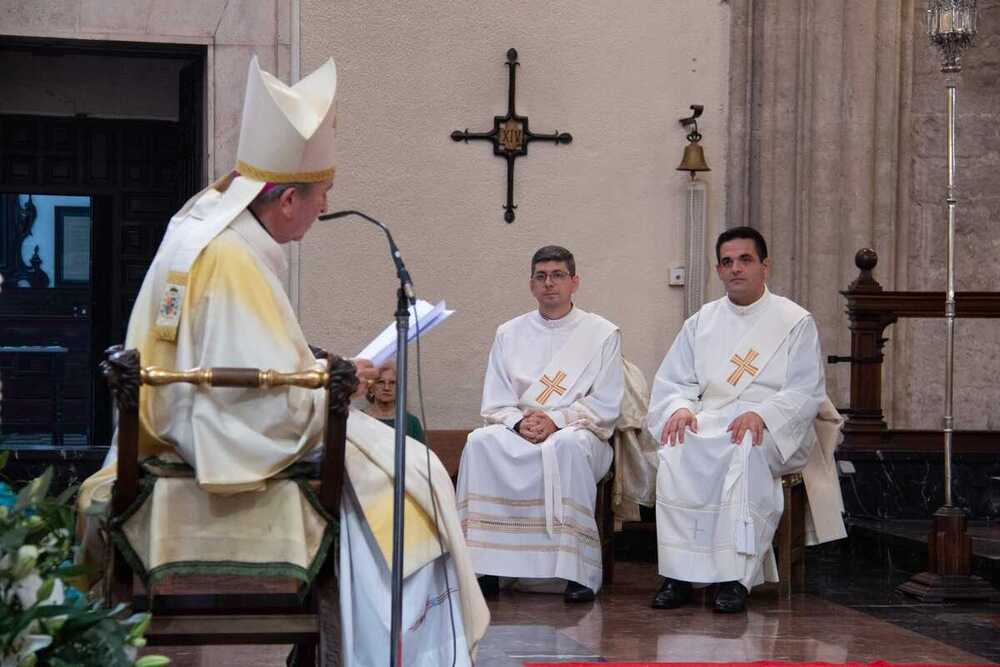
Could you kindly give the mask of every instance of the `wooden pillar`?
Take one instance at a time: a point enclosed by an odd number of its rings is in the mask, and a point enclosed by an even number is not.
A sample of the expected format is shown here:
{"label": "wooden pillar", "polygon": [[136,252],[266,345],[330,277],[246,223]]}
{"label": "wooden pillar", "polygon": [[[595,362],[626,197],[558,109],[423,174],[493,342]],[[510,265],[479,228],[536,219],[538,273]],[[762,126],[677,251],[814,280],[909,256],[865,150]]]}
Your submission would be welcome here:
{"label": "wooden pillar", "polygon": [[847,298],[847,313],[850,319],[851,353],[849,357],[829,357],[830,363],[851,362],[850,405],[844,428],[845,445],[876,446],[881,443],[887,431],[887,426],[882,409],[882,396],[883,348],[887,339],[883,336],[885,328],[896,321],[896,314],[860,308],[857,297],[882,292],[882,287],[873,277],[872,272],[879,258],[873,249],[861,249],[855,255],[855,263],[861,273],[842,294]]}

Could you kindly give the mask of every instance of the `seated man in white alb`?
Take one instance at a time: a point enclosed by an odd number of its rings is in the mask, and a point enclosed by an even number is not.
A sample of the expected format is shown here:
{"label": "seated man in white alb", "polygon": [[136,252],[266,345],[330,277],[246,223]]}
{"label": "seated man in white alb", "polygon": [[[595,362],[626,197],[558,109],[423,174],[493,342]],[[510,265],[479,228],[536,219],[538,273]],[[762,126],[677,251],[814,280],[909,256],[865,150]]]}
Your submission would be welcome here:
{"label": "seated man in white alb", "polygon": [[623,374],[618,327],[603,318],[575,307],[571,299],[580,283],[572,253],[558,245],[540,248],[531,260],[530,289],[539,307],[498,327],[487,368],[481,412],[487,426],[471,432],[461,458],[457,493],[459,513],[475,571],[482,575],[537,579],[566,579],[564,599],[573,603],[593,600],[602,580],[600,543],[595,520],[596,485],[609,469],[614,454],[607,442],[618,416],[623,393]]}
{"label": "seated man in white alb", "polygon": [[651,604],[655,608],[676,608],[691,598],[692,584],[719,583],[713,606],[717,612],[743,612],[750,588],[766,580],[777,581],[771,544],[784,507],[780,475],[802,471],[810,504],[809,527],[816,543],[845,537],[840,493],[832,455],[839,438],[840,418],[826,396],[824,369],[816,324],[808,312],[790,300],[770,293],[765,285],[769,269],[766,244],[759,232],[747,226],[724,231],[716,242],[717,270],[728,295],[704,306],[685,322],[656,375],[647,422],[648,431],[660,442],[656,508],[659,573],[667,578]]}

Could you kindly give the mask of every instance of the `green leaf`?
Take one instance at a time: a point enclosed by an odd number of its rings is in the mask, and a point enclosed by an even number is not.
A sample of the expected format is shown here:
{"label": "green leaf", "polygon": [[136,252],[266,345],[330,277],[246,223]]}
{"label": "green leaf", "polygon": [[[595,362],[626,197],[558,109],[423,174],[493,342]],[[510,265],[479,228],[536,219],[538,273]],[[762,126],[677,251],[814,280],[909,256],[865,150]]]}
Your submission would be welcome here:
{"label": "green leaf", "polygon": [[28,487],[34,487],[33,499],[36,503],[40,502],[47,497],[54,474],[54,468],[49,465],[40,477],[33,481]]}
{"label": "green leaf", "polygon": [[14,513],[22,511],[30,505],[32,498],[32,486],[34,483],[34,479],[32,482],[26,485],[18,492],[13,509]]}
{"label": "green leaf", "polygon": [[141,638],[148,628],[151,622],[152,618],[150,614],[144,614],[144,618],[140,619],[137,624],[132,627],[127,636],[127,640],[131,640]]}
{"label": "green leaf", "polygon": [[55,581],[52,577],[45,579],[41,586],[39,587],[36,598],[36,604],[44,603],[53,593]]}
{"label": "green leaf", "polygon": [[73,485],[64,490],[55,500],[58,505],[66,505],[69,500],[74,496],[79,489],[79,485]]}
{"label": "green leaf", "polygon": [[0,471],[4,468],[8,460],[10,452],[9,450],[5,450],[0,453]]}
{"label": "green leaf", "polygon": [[49,606],[36,606],[27,611],[20,614],[10,631],[9,638],[7,645],[9,647],[12,641],[33,622],[37,619],[57,616],[70,613],[73,608],[60,605],[51,605]]}
{"label": "green leaf", "polygon": [[56,575],[63,579],[76,577],[90,573],[94,569],[81,564],[75,564],[73,565],[60,567],[55,571]]}
{"label": "green leaf", "polygon": [[7,550],[14,552],[24,543],[29,531],[27,527],[18,526],[9,530],[0,537],[0,546]]}
{"label": "green leaf", "polygon": [[134,663],[134,667],[161,667],[170,664],[170,659],[164,656],[156,655],[148,655],[140,658]]}

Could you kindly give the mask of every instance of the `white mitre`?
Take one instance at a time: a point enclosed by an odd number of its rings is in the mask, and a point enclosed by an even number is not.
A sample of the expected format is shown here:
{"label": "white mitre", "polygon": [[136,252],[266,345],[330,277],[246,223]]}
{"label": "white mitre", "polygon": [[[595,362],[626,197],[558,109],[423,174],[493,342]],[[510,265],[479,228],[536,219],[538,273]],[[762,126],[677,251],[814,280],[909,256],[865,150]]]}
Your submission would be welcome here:
{"label": "white mitre", "polygon": [[336,66],[332,58],[296,84],[289,86],[270,74],[261,70],[255,55],[250,62],[235,170],[190,199],[172,219],[157,254],[157,260],[169,262],[168,278],[155,328],[161,338],[174,341],[190,269],[203,249],[247,208],[268,183],[313,183],[332,179],[335,171],[336,86],[337,80]]}
{"label": "white mitre", "polygon": [[237,158],[236,170],[242,177],[270,183],[319,182],[333,178],[335,161],[336,106],[334,102],[337,78],[336,67],[332,58],[318,69],[292,86],[288,86],[272,75],[259,69],[256,56],[250,62]]}

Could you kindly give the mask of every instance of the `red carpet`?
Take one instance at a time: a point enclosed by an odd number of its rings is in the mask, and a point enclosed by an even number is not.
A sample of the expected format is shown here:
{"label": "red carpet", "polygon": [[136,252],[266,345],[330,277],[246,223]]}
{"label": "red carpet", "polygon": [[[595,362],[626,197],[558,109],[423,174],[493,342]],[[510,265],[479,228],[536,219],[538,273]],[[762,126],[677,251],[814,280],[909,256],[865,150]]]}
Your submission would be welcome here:
{"label": "red carpet", "polygon": [[720,662],[716,663],[704,662],[609,662],[601,663],[587,662],[565,663],[524,663],[524,667],[718,667],[722,665],[737,665],[741,667],[986,667],[989,663],[946,664],[942,663],[890,663],[882,661],[877,661],[868,663],[856,662],[841,663],[811,662],[755,661],[757,662]]}

